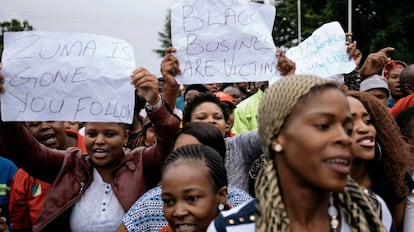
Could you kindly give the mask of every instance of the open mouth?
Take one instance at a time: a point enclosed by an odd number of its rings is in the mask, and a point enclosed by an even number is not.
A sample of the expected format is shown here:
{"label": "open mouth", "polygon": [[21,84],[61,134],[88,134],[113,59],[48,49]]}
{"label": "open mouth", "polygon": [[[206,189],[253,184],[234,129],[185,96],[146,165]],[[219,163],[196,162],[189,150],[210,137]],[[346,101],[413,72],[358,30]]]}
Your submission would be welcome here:
{"label": "open mouth", "polygon": [[177,225],[177,223],[175,226],[176,232],[191,232],[196,231],[196,226],[192,224],[181,224]]}
{"label": "open mouth", "polygon": [[371,148],[375,146],[375,140],[373,136],[366,136],[361,138],[356,141],[360,146],[365,147]]}
{"label": "open mouth", "polygon": [[108,154],[108,150],[107,150],[100,148],[96,148],[98,149],[94,149],[93,152],[94,157],[99,158],[105,158]]}
{"label": "open mouth", "polygon": [[326,162],[332,170],[340,174],[344,174],[346,175],[350,173],[351,169],[352,159],[348,158],[344,158],[337,157],[333,158],[325,160],[325,164]]}
{"label": "open mouth", "polygon": [[45,145],[50,147],[56,143],[56,135],[54,134],[47,134],[40,137],[40,142]]}

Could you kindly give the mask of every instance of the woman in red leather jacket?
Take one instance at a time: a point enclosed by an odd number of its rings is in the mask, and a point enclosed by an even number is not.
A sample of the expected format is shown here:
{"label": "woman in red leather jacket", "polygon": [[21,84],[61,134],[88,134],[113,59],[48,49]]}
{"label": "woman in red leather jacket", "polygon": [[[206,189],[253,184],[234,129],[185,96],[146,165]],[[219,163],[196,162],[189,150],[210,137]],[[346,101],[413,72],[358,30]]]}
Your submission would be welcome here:
{"label": "woman in red leather jacket", "polygon": [[[157,136],[157,144],[149,148],[139,147],[132,150],[122,148],[127,143],[128,136],[127,125],[119,123],[105,122],[86,122],[85,139],[85,146],[88,154],[84,154],[77,148],[70,148],[63,151],[50,149],[38,143],[21,123],[0,121],[0,149],[5,150],[16,163],[31,175],[48,183],[53,183],[49,191],[38,219],[33,227],[33,231],[114,231],[120,223],[123,215],[142,194],[157,183],[160,179],[160,170],[163,161],[170,152],[171,142],[179,127],[179,119],[173,115],[158,93],[158,83],[156,77],[143,68],[137,68],[131,76],[132,82],[147,102],[146,111],[154,126]],[[4,79],[0,72],[0,92],[4,91]]]}

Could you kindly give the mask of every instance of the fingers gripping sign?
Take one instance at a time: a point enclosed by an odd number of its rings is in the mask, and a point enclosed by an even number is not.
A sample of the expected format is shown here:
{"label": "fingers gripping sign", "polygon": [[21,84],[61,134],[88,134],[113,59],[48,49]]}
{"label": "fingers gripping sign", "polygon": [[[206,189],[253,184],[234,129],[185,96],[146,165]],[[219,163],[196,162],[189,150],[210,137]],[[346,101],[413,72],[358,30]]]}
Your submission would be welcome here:
{"label": "fingers gripping sign", "polygon": [[142,96],[150,105],[154,105],[159,102],[158,91],[158,81],[155,75],[154,75],[142,67],[140,67],[132,72],[131,75],[131,82],[135,87],[138,91],[138,94]]}
{"label": "fingers gripping sign", "polygon": [[173,54],[176,50],[175,48],[171,47],[170,47],[166,49],[165,56],[161,64],[161,72],[168,85],[169,84],[176,84],[175,78],[176,76],[181,74],[181,71],[179,67],[179,63],[178,60]]}

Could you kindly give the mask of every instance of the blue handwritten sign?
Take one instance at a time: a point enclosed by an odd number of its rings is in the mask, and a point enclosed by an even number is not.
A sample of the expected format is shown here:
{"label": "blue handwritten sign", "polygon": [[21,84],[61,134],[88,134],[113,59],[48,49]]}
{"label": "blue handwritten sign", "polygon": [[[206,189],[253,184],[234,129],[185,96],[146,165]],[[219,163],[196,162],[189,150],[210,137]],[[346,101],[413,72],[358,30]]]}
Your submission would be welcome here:
{"label": "blue handwritten sign", "polygon": [[2,72],[5,77],[5,85],[6,92],[1,97],[2,120],[7,121],[91,121],[132,123],[134,100],[134,88],[130,83],[129,75],[135,67],[134,55],[132,46],[126,42],[115,38],[91,34],[48,32],[30,31],[32,32],[7,32],[4,37],[3,68]]}
{"label": "blue handwritten sign", "polygon": [[313,34],[296,47],[291,48],[286,52],[286,56],[296,63],[296,69],[295,74],[312,74],[324,77],[330,77],[338,74],[349,73],[355,68],[355,61],[347,59],[349,56],[346,51],[345,39],[346,39],[344,31],[338,22],[332,22],[323,25],[312,33]]}
{"label": "blue handwritten sign", "polygon": [[272,37],[273,22],[275,17],[275,6],[250,2],[244,2],[232,0],[180,0],[171,7],[171,18],[172,40],[173,46],[177,48],[176,56],[179,60],[182,75],[177,78],[178,82],[187,84],[198,83],[211,83],[257,81],[267,80],[276,75],[276,66],[275,47]]}

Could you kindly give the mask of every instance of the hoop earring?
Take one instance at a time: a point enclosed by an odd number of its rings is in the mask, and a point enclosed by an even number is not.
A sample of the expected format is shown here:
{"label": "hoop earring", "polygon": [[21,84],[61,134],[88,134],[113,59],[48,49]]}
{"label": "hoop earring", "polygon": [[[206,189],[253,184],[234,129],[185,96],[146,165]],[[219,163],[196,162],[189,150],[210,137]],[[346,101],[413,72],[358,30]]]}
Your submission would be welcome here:
{"label": "hoop earring", "polygon": [[382,157],[382,149],[379,143],[377,142],[375,142],[375,154],[378,154],[378,156],[377,160],[380,161],[381,161]]}
{"label": "hoop earring", "polygon": [[224,204],[220,203],[218,206],[218,210],[220,211],[224,210]]}
{"label": "hoop earring", "polygon": [[281,145],[282,144],[277,144],[279,143],[275,144],[273,148],[275,152],[281,152],[283,149]]}

